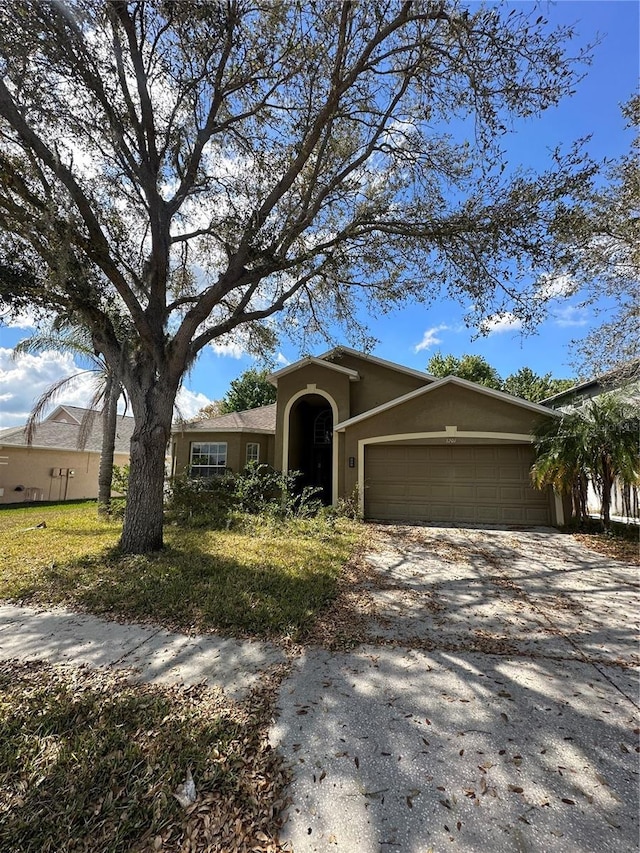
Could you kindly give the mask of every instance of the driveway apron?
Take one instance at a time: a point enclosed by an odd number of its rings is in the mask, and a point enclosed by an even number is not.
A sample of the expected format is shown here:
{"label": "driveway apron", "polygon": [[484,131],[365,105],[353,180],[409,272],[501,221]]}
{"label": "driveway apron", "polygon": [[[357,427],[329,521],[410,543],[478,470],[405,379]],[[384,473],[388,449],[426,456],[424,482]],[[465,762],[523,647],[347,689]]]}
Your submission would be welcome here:
{"label": "driveway apron", "polygon": [[278,699],[279,715],[270,736],[292,765],[291,805],[282,838],[298,853],[329,851],[426,853],[430,851],[632,851],[638,849],[638,569],[592,554],[570,537],[545,529],[526,531],[422,527],[378,527],[377,546],[366,558],[376,571],[363,592],[370,602],[366,641],[350,654],[308,648],[283,684]]}

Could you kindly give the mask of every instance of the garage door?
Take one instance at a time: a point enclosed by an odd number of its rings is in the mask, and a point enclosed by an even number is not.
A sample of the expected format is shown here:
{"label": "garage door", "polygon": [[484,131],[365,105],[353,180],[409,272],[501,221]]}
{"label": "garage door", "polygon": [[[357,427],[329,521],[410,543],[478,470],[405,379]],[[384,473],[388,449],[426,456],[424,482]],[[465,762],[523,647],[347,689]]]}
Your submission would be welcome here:
{"label": "garage door", "polygon": [[411,520],[458,523],[489,523],[527,525],[550,524],[548,495],[530,487],[529,470],[533,460],[533,448],[522,445],[460,445],[454,446],[370,445],[365,448],[365,515],[369,518],[389,520]]}

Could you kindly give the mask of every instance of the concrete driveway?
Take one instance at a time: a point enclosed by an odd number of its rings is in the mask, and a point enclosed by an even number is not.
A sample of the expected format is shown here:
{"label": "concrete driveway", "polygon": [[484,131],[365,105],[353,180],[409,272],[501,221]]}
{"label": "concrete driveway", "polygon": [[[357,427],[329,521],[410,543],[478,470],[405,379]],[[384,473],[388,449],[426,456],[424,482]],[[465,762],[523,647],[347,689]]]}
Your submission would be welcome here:
{"label": "concrete driveway", "polygon": [[378,527],[368,562],[375,570],[361,585],[356,599],[366,611],[364,643],[348,654],[308,648],[280,689],[278,718],[270,736],[292,765],[291,806],[282,839],[291,843],[296,853],[323,851],[426,853],[430,851],[629,851],[638,850],[638,630],[638,570],[591,553],[569,537],[544,528],[528,532],[424,527]]}

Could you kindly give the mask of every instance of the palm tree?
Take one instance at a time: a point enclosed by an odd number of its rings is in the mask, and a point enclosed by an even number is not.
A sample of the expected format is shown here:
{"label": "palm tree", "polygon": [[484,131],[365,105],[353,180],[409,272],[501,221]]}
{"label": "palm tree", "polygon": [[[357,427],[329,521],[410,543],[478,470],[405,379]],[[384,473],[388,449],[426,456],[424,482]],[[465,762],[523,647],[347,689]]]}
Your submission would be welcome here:
{"label": "palm tree", "polygon": [[96,413],[96,409],[101,407],[102,427],[101,451],[98,480],[98,511],[100,515],[109,516],[111,507],[111,493],[117,425],[117,403],[124,390],[119,379],[100,356],[96,354],[93,348],[89,331],[83,326],[74,324],[64,318],[56,318],[50,329],[22,341],[14,348],[14,357],[28,353],[40,353],[47,350],[54,350],[79,356],[88,361],[91,367],[63,378],[52,384],[37,400],[29,416],[26,426],[27,444],[31,443],[45,410],[58,398],[64,389],[82,375],[92,374],[96,380],[96,390],[89,404],[89,408],[81,423],[77,446],[82,449],[87,441]]}
{"label": "palm tree", "polygon": [[536,459],[531,470],[532,483],[539,490],[551,485],[557,493],[571,496],[574,515],[583,523],[587,517],[587,499],[588,479],[586,475],[586,449],[583,435],[584,421],[576,409],[563,414],[561,419],[545,422],[538,427],[534,444],[536,451]]}
{"label": "palm tree", "polygon": [[587,407],[586,418],[588,425],[589,453],[590,457],[589,473],[601,499],[602,515],[605,530],[610,528],[611,495],[615,481],[619,480],[623,486],[640,484],[640,420],[636,410],[632,410],[619,396],[608,394],[592,400]]}
{"label": "palm tree", "polygon": [[605,529],[610,529],[611,496],[614,484],[617,479],[624,488],[638,485],[640,481],[640,419],[635,408],[618,395],[605,394],[565,413],[559,419],[538,429],[535,443],[537,457],[532,469],[532,481],[539,489],[551,484],[558,492],[572,495],[575,513],[582,522],[587,518],[587,485],[590,480],[600,497],[602,518]]}

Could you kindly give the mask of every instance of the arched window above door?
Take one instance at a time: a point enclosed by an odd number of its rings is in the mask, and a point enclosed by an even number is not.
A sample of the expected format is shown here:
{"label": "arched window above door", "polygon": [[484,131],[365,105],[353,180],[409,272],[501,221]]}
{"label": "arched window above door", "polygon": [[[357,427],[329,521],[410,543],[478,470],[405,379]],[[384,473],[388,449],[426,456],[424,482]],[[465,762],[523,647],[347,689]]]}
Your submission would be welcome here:
{"label": "arched window above door", "polygon": [[322,409],[315,418],[314,423],[314,445],[324,445],[331,444],[332,438],[333,420],[333,416],[330,409]]}

